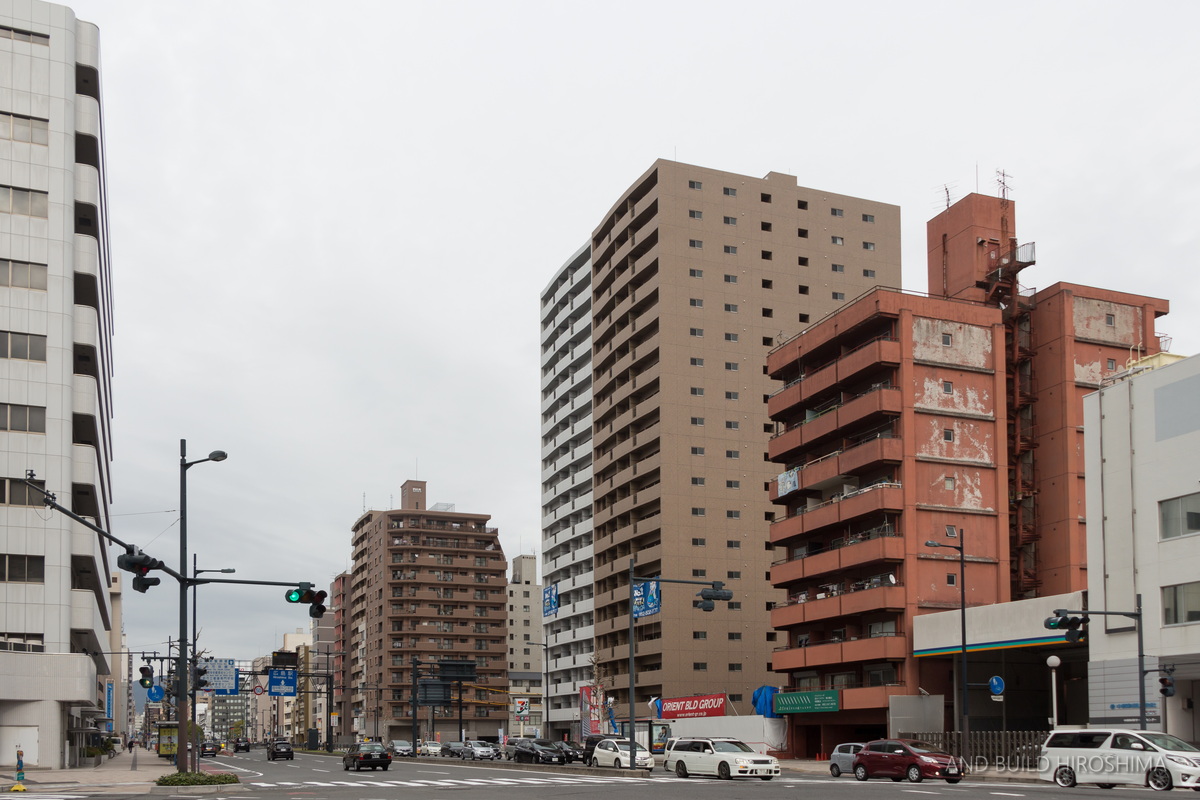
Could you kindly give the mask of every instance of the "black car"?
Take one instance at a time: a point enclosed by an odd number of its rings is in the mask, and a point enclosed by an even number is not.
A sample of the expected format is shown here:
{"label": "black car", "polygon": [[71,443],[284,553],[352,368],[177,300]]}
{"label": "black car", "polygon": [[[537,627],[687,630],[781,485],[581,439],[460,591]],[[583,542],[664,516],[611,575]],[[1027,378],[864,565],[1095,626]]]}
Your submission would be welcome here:
{"label": "black car", "polygon": [[283,759],[294,760],[294,752],[291,744],[285,741],[277,741],[268,745],[267,752],[267,759],[271,761],[279,759]]}
{"label": "black car", "polygon": [[343,768],[346,772],[352,768],[356,771],[360,771],[363,767],[369,767],[373,770],[379,768],[386,771],[391,763],[392,757],[380,742],[366,742],[352,745],[343,756]]}
{"label": "black car", "polygon": [[467,750],[466,743],[462,742],[450,742],[442,744],[441,755],[445,757],[463,758]]}
{"label": "black car", "polygon": [[548,740],[541,739],[537,740],[521,739],[516,742],[513,759],[518,763],[566,764],[566,756]]}
{"label": "black car", "polygon": [[234,752],[250,752],[251,747],[249,739],[243,738],[236,738],[233,749]]}
{"label": "black car", "polygon": [[557,741],[552,741],[552,745],[564,754],[568,763],[581,762],[584,760],[584,750],[582,746],[575,742],[571,741]]}
{"label": "black car", "polygon": [[200,757],[209,756],[216,756],[220,754],[221,746],[214,742],[205,742],[201,744],[200,751]]}

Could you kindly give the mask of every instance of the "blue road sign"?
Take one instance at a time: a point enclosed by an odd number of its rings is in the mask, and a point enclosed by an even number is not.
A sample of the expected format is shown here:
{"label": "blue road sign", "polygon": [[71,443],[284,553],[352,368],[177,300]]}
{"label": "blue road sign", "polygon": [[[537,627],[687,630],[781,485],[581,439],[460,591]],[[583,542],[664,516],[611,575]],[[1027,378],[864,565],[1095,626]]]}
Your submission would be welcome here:
{"label": "blue road sign", "polygon": [[269,688],[268,695],[273,696],[293,697],[297,695],[297,672],[293,670],[279,669],[270,669],[269,674]]}
{"label": "blue road sign", "polygon": [[147,699],[152,702],[159,702],[163,700],[165,693],[163,687],[159,685],[151,686],[147,693]]}
{"label": "blue road sign", "polygon": [[989,680],[989,689],[993,695],[1002,695],[1005,688],[1005,683],[1002,677],[998,676],[992,676]]}

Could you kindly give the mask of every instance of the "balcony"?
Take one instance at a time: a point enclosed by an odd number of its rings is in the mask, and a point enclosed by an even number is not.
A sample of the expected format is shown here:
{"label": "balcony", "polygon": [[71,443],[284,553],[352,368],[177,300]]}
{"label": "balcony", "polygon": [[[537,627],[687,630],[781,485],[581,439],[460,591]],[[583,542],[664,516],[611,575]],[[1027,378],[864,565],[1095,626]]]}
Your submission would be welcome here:
{"label": "balcony", "polygon": [[801,509],[789,517],[772,523],[770,529],[770,540],[774,543],[779,543],[839,522],[846,522],[875,511],[889,510],[900,511],[903,507],[903,491],[900,483],[881,481],[844,494],[835,495],[825,502]]}
{"label": "balcony", "polygon": [[771,611],[771,626],[780,629],[846,615],[855,615],[878,610],[901,610],[905,608],[906,596],[903,584],[866,583],[861,581],[853,583],[839,591],[828,592],[812,589],[793,593],[785,604],[777,604]]}
{"label": "balcony", "polygon": [[884,414],[897,415],[901,414],[902,394],[897,386],[883,385],[848,401],[837,410],[838,426],[845,428],[860,424],[869,417]]}
{"label": "balcony", "polygon": [[881,337],[866,343],[843,355],[837,362],[837,376],[839,381],[844,382],[852,380],[861,375],[868,370],[877,368],[879,364],[900,365],[900,344],[898,340]]}
{"label": "balcony", "polygon": [[847,447],[838,458],[838,471],[842,474],[851,474],[868,466],[881,462],[892,462],[899,463],[903,457],[903,440],[892,435],[889,430],[874,437]]}
{"label": "balcony", "polygon": [[771,584],[778,586],[880,561],[903,561],[905,556],[905,542],[891,525],[853,535],[832,541],[827,549],[773,564],[771,571]]}
{"label": "balcony", "polygon": [[887,709],[889,705],[889,697],[894,696],[904,696],[912,693],[902,684],[891,684],[882,686],[868,686],[844,689],[842,690],[840,708],[844,711],[854,709],[875,709],[880,708]]}
{"label": "balcony", "polygon": [[904,660],[909,654],[907,639],[903,633],[817,643],[774,652],[771,663],[775,670],[790,670],[811,669],[825,666],[846,664],[854,662],[867,662]]}

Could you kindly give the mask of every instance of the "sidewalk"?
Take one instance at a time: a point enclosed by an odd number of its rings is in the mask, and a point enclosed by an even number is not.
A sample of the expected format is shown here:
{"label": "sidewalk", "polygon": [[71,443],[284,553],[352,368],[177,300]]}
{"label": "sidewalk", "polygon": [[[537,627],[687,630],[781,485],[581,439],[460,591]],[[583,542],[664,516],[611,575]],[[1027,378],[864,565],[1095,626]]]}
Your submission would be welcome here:
{"label": "sidewalk", "polygon": [[[25,769],[25,778],[22,784],[32,792],[45,791],[51,787],[124,787],[132,793],[139,793],[136,787],[142,787],[142,791],[149,791],[160,776],[175,772],[176,768],[168,759],[160,758],[153,752],[140,749],[133,751],[125,751],[111,758],[104,758],[98,766],[87,766],[68,769],[58,769],[35,767]],[[5,766],[0,773],[0,791],[7,792],[16,781],[15,769]]]}
{"label": "sidewalk", "polygon": [[[1039,783],[1038,772],[1033,769],[998,769],[994,767],[988,767],[982,770],[976,770],[965,776],[965,782],[1000,783]],[[797,773],[830,776],[828,761],[806,760],[790,760],[780,759],[780,767],[784,774],[793,774]],[[854,780],[853,775],[845,774],[839,780]]]}

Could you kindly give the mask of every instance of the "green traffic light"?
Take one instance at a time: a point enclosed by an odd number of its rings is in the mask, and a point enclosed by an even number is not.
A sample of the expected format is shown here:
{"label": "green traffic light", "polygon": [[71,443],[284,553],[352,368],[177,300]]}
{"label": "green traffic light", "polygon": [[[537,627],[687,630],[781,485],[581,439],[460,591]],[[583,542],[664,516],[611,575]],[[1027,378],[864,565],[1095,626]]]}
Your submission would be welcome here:
{"label": "green traffic light", "polygon": [[290,603],[298,603],[302,595],[301,591],[298,589],[290,589],[285,595],[285,599]]}

